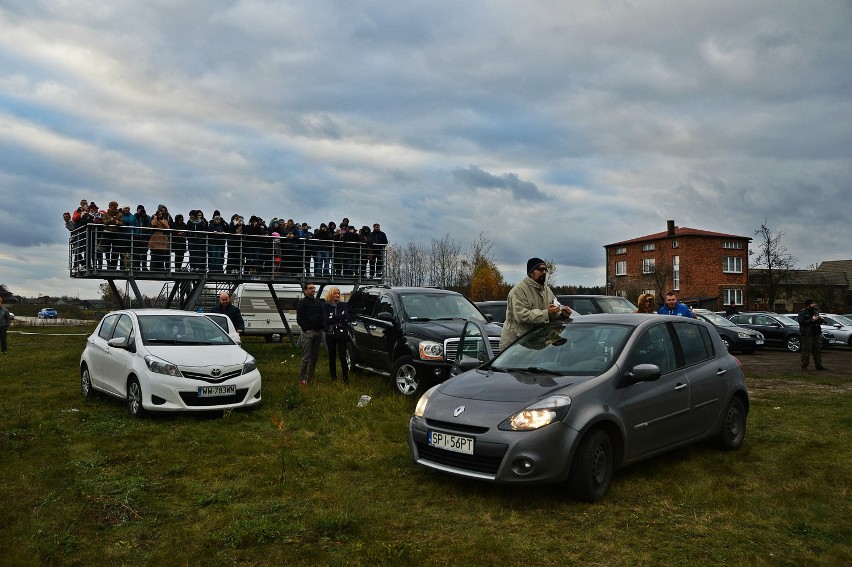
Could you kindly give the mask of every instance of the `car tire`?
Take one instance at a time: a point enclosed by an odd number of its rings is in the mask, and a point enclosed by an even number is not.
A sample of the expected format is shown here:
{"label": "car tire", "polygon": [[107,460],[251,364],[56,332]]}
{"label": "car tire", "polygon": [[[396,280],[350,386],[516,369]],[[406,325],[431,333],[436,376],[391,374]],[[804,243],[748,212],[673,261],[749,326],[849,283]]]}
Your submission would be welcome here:
{"label": "car tire", "polygon": [[392,373],[392,377],[396,388],[399,393],[405,396],[413,396],[417,397],[425,391],[424,384],[424,378],[418,375],[411,356],[401,356],[394,364]]}
{"label": "car tire", "polygon": [[718,436],[718,444],[721,449],[727,451],[733,450],[738,448],[743,444],[746,432],[746,421],[747,413],[742,399],[738,397],[733,397],[729,403],[725,413],[721,429]]}
{"label": "car tire", "polygon": [[81,392],[84,398],[90,398],[94,396],[94,392],[92,387],[91,380],[90,372],[86,364],[84,364],[81,369],[81,374],[80,372],[81,380]]}
{"label": "car tire", "polygon": [[131,376],[128,380],[127,387],[127,401],[130,414],[135,417],[140,417],[144,416],[145,412],[143,405],[143,396],[141,386],[138,380],[135,376]]}
{"label": "car tire", "polygon": [[596,429],[586,434],[576,452],[569,477],[569,491],[573,498],[580,501],[592,503],[602,500],[610,488],[614,466],[612,442],[608,434],[600,429]]}
{"label": "car tire", "polygon": [[280,333],[273,333],[265,336],[265,341],[268,343],[281,343],[283,339],[283,335]]}
{"label": "car tire", "polygon": [[726,349],[730,354],[731,351],[731,343],[729,338],[722,336],[721,339]]}
{"label": "car tire", "polygon": [[790,335],[785,341],[785,346],[788,351],[795,353],[801,351],[801,338],[797,335]]}

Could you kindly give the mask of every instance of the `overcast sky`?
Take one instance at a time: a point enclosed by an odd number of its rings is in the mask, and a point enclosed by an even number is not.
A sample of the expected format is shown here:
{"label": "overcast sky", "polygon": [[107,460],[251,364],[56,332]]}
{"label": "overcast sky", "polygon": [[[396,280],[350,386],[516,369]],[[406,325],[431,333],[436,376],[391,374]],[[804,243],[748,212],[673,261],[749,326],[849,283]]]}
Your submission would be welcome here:
{"label": "overcast sky", "polygon": [[803,267],[826,260],[852,258],[852,2],[844,1],[724,0],[457,1],[89,0],[0,0],[0,278],[14,293],[97,296],[97,281],[71,280],[67,270],[67,235],[60,215],[86,197],[104,208],[111,199],[128,206],[166,204],[173,214],[195,209],[294,219],[315,225],[347,216],[358,226],[379,221],[393,243],[428,243],[447,234],[466,247],[481,234],[493,244],[492,255],[508,282],[518,282],[531,255],[557,262],[556,284],[604,284],[604,245],[665,230],[667,218],[681,226],[751,237],[765,220]]}

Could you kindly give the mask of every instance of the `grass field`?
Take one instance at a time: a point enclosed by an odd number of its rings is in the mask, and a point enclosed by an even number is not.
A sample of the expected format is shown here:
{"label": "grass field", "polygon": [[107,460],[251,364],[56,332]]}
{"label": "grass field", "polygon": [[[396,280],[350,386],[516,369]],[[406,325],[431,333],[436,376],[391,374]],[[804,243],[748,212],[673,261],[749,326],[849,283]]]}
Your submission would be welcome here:
{"label": "grass field", "polygon": [[[10,334],[10,355],[0,358],[0,561],[3,565],[852,565],[852,411],[849,380],[820,375],[787,382],[769,376],[748,376],[753,398],[744,448],[726,454],[704,443],[616,472],[611,491],[603,503],[587,505],[568,500],[563,486],[501,487],[430,472],[411,463],[405,441],[413,401],[396,396],[384,378],[356,373],[347,387],[325,381],[300,389],[296,384],[298,354],[289,347],[247,340],[244,345],[258,360],[264,381],[264,403],[254,410],[132,419],[123,403],[106,397],[84,400],[79,392],[78,366],[84,335],[59,335],[57,329],[33,329],[36,334]],[[361,394],[370,394],[373,401],[366,407],[356,407]],[[88,329],[65,328],[62,333],[85,333]]]}

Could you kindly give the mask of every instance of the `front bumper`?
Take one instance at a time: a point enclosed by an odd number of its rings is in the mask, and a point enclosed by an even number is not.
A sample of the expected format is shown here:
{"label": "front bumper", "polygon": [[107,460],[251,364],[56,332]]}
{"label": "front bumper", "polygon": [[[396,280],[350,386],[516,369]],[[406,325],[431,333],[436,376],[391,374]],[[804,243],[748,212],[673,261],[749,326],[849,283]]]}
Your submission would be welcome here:
{"label": "front bumper", "polygon": [[232,395],[208,397],[199,397],[197,388],[214,385],[210,382],[182,377],[174,377],[160,374],[148,373],[139,380],[143,395],[143,408],[148,411],[204,411],[253,406],[261,402],[261,377],[259,371],[254,371],[214,384],[218,386],[235,386],[237,392]]}

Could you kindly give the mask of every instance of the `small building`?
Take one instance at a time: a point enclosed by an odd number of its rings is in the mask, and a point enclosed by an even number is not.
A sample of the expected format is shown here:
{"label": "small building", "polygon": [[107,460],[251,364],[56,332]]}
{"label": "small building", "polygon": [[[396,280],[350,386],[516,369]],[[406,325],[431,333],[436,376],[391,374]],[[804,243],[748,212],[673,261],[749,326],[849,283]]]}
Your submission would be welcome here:
{"label": "small building", "polygon": [[674,290],[682,302],[698,307],[719,311],[725,305],[744,306],[747,300],[749,244],[753,238],[676,226],[674,220],[668,220],[666,231],[605,245],[606,257],[606,279],[608,292],[627,297],[635,302],[641,293],[653,293],[661,304],[667,291]]}

